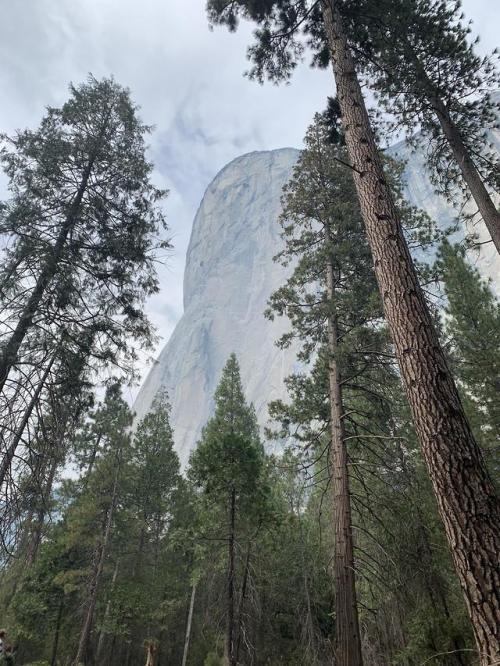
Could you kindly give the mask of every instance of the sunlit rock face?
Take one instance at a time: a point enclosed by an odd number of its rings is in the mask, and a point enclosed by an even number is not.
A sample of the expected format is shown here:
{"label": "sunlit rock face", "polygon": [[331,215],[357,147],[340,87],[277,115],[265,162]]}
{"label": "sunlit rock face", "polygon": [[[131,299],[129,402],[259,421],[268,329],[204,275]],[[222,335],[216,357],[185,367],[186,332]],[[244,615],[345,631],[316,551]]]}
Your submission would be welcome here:
{"label": "sunlit rock face", "polygon": [[[268,418],[267,405],[270,400],[285,396],[283,379],[297,367],[294,349],[280,350],[273,343],[287,328],[287,322],[281,319],[270,323],[263,315],[269,295],[286,280],[286,270],[271,260],[281,247],[280,230],[278,223],[282,187],[289,178],[299,154],[297,150],[288,148],[265,152],[254,152],[238,158],[226,166],[208,186],[195,219],[187,255],[184,283],[184,314],[142,386],[134,407],[139,419],[146,414],[158,389],[163,386],[168,390],[172,406],[171,420],[175,431],[176,448],[184,467],[213,408],[213,395],[229,353],[235,352],[241,365],[242,379],[248,401],[254,403],[260,424],[264,426]],[[425,210],[443,227],[452,221],[454,214],[449,205],[435,194],[425,171],[422,154],[410,154],[405,144],[398,144],[390,152],[408,160],[405,175],[408,199]],[[500,275],[500,266],[493,248],[486,248],[479,262],[480,269],[489,276]],[[480,236],[485,234],[479,226]]]}

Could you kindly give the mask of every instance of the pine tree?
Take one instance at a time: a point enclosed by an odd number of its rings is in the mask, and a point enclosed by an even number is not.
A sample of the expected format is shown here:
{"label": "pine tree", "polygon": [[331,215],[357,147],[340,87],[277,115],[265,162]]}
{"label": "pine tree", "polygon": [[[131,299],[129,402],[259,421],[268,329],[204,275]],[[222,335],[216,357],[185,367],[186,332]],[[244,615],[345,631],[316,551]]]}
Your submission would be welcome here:
{"label": "pine tree", "polygon": [[500,609],[497,553],[500,549],[500,503],[484,464],[482,454],[469,426],[455,383],[449,369],[406,242],[390,185],[385,174],[359,81],[339,2],[335,0],[288,2],[235,0],[229,3],[218,0],[210,0],[207,7],[210,20],[235,30],[239,14],[258,23],[257,40],[248,53],[254,64],[252,75],[262,80],[266,76],[277,82],[289,77],[305,47],[303,38],[316,49],[315,63],[331,60],[345,135],[347,153],[352,171],[386,318],[395,349],[408,400],[456,568],[468,606],[482,663],[494,660],[500,651]]}
{"label": "pine tree", "polygon": [[[71,87],[71,97],[61,109],[50,108],[37,131],[25,130],[11,139],[4,137],[0,158],[10,182],[11,199],[1,207],[0,230],[9,240],[0,274],[0,307],[3,315],[0,336],[0,376],[1,446],[0,483],[8,512],[21,501],[17,480],[30,469],[32,457],[42,456],[47,469],[64,462],[58,442],[63,436],[62,413],[68,414],[69,388],[75,397],[98,372],[113,365],[132,375],[135,343],[150,344],[153,330],[142,310],[145,297],[158,289],[153,256],[164,224],[159,202],[164,194],[150,183],[152,166],[145,158],[145,137],[150,129],[141,124],[128,92],[112,80],[98,81],[91,77],[85,85]],[[42,437],[49,419],[58,421],[59,437]],[[10,517],[2,522],[2,532],[13,534]],[[68,374],[73,378],[66,388]],[[74,414],[76,403],[69,408]]]}
{"label": "pine tree", "polygon": [[[367,74],[371,85],[378,94],[385,110],[394,115],[396,128],[406,127],[414,143],[428,141],[427,159],[434,181],[440,191],[452,198],[460,188],[467,199],[472,195],[498,252],[500,252],[500,217],[486,185],[496,192],[500,186],[497,154],[488,147],[487,130],[497,126],[500,107],[490,94],[498,89],[500,80],[494,56],[479,57],[475,50],[476,43],[469,40],[470,26],[464,25],[460,2],[453,0],[386,0],[382,3],[367,1],[345,6],[344,10],[351,37],[356,39],[356,51],[360,65]],[[414,135],[415,126],[421,131]]]}
{"label": "pine tree", "polygon": [[[233,353],[223,370],[221,379],[215,394],[215,413],[203,429],[202,437],[190,460],[189,476],[201,491],[203,501],[208,503],[212,516],[209,526],[216,530],[217,538],[227,542],[226,583],[226,625],[224,656],[227,666],[236,666],[238,659],[237,650],[241,628],[241,615],[237,609],[237,553],[242,540],[251,543],[251,535],[260,524],[265,510],[267,488],[265,480],[265,458],[253,407],[247,405],[244,397],[237,360]],[[240,593],[240,604],[244,602],[244,573]]]}
{"label": "pine tree", "polygon": [[444,318],[444,329],[453,368],[459,380],[465,405],[475,432],[490,460],[494,462],[500,423],[500,406],[498,398],[500,390],[500,352],[498,342],[500,334],[500,307],[489,285],[480,276],[476,268],[468,262],[463,250],[458,246],[453,246],[446,242],[442,244],[438,258],[438,264],[447,301]]}
{"label": "pine tree", "polygon": [[[160,644],[161,624],[158,617],[158,610],[169,593],[163,572],[171,535],[170,528],[174,520],[182,483],[179,471],[179,458],[174,450],[173,434],[169,420],[169,404],[166,392],[160,392],[154,399],[151,411],[138,424],[133,439],[131,456],[126,471],[128,481],[127,514],[126,523],[122,525],[123,539],[128,555],[120,557],[120,579],[117,586],[122,585],[125,577],[130,600],[126,623],[130,634],[143,639],[152,649]],[[125,661],[138,659],[137,648],[143,644],[135,640]],[[103,618],[103,629],[106,630],[107,619]],[[104,635],[101,642],[101,657],[104,646]]]}
{"label": "pine tree", "polygon": [[300,157],[292,178],[285,188],[284,205],[281,222],[284,229],[285,249],[277,258],[286,263],[296,260],[296,267],[286,285],[271,297],[271,305],[281,314],[288,314],[293,328],[279,343],[286,346],[292,336],[301,338],[303,348],[301,358],[310,365],[313,353],[319,350],[320,356],[315,368],[321,367],[328,378],[328,389],[330,450],[329,461],[333,500],[333,520],[335,536],[333,564],[335,587],[335,632],[336,656],[338,663],[356,666],[362,663],[361,644],[355,586],[355,568],[348,466],[346,417],[352,411],[345,401],[350,382],[364,390],[368,370],[373,367],[377,352],[375,323],[381,319],[381,308],[377,297],[375,277],[369,261],[369,250],[363,230],[361,217],[351,174],[339,163],[346,160],[345,149],[329,144],[330,129],[324,118],[318,116],[305,136],[305,149]]}
{"label": "pine tree", "polygon": [[96,607],[105,565],[107,559],[120,501],[125,492],[124,483],[127,478],[125,472],[131,454],[129,430],[132,422],[132,414],[121,396],[120,385],[114,384],[108,388],[102,408],[101,419],[103,429],[93,433],[99,441],[100,453],[87,487],[73,507],[69,517],[68,532],[73,540],[86,532],[90,545],[91,558],[89,574],[83,601],[84,610],[79,635],[78,647],[72,663],[77,666],[81,663],[87,664],[90,639],[95,622]]}
{"label": "pine tree", "polygon": [[145,297],[158,289],[154,266],[154,251],[158,234],[165,224],[157,202],[165,195],[151,184],[152,165],[145,158],[145,136],[150,130],[140,122],[128,91],[111,80],[98,81],[91,76],[86,84],[70,87],[71,97],[61,108],[49,108],[38,130],[26,130],[11,138],[4,137],[0,158],[9,180],[11,198],[1,209],[0,232],[11,239],[1,276],[0,298],[5,319],[0,352],[0,392],[19,363],[36,363],[33,347],[38,341],[31,334],[34,329],[47,335],[63,328],[74,338],[83,330],[94,334],[91,355],[96,364],[120,363],[126,367],[133,355],[130,343],[134,339],[146,344],[151,340],[151,327],[141,308]]}

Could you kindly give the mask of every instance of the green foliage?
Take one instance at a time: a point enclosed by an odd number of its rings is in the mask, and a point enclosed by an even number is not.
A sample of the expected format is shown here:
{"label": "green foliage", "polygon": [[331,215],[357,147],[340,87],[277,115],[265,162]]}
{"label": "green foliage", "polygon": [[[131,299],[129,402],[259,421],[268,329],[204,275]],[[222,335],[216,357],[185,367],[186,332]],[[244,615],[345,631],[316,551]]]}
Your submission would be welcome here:
{"label": "green foliage", "polygon": [[[405,126],[416,145],[428,141],[427,159],[431,176],[439,190],[449,196],[455,195],[459,184],[467,197],[467,185],[463,183],[461,171],[439,121],[443,111],[436,100],[441,100],[483,179],[494,188],[498,188],[498,173],[495,153],[488,144],[487,131],[498,124],[499,103],[490,95],[498,89],[500,81],[496,55],[479,56],[476,48],[478,40],[470,39],[471,27],[464,20],[461,3],[454,0],[385,0],[376,3],[371,0],[364,0],[353,7],[346,7],[345,12],[348,32],[356,47],[359,67],[363,69],[384,110],[394,117],[393,128],[398,132]],[[375,11],[378,19],[367,21],[365,17]],[[414,134],[417,127],[421,132]]]}
{"label": "green foliage", "polygon": [[204,666],[223,666],[223,660],[214,652],[210,652],[207,656],[204,661]]}
{"label": "green foliage", "polygon": [[[9,181],[10,198],[3,206],[0,221],[0,233],[10,238],[0,280],[0,299],[11,331],[24,316],[28,305],[37,316],[37,334],[65,330],[78,338],[85,332],[92,342],[87,341],[87,353],[96,365],[115,363],[127,364],[133,356],[131,341],[135,339],[147,345],[151,340],[151,326],[142,310],[144,298],[158,290],[154,263],[159,234],[166,226],[158,203],[166,195],[151,184],[152,166],[145,157],[145,137],[151,130],[141,122],[129,92],[111,79],[97,80],[90,76],[87,83],[70,87],[71,98],[60,108],[49,108],[38,129],[22,131],[12,138],[4,136],[0,159]],[[8,363],[15,362],[25,354],[22,347]]]}
{"label": "green foliage", "polygon": [[230,494],[234,491],[237,496],[238,505],[242,511],[255,508],[256,499],[265,491],[261,486],[264,473],[264,451],[259,436],[258,427],[253,406],[247,406],[243,393],[237,360],[233,353],[229,359],[223,371],[221,380],[215,394],[215,413],[204,428],[201,440],[191,457],[189,474],[195,485],[200,488],[208,502],[224,507]]}
{"label": "green foliage", "polygon": [[[66,441],[89,400],[89,388],[102,371],[108,375],[111,367],[132,378],[137,346],[150,347],[154,339],[154,331],[143,309],[145,299],[159,289],[155,266],[158,250],[170,245],[159,238],[166,228],[160,201],[166,194],[151,183],[153,166],[146,158],[146,138],[151,129],[142,123],[128,91],[111,79],[98,80],[90,76],[85,84],[70,87],[70,99],[60,108],[49,108],[38,128],[20,131],[14,137],[0,137],[0,162],[8,179],[9,199],[0,206],[0,234],[5,242],[0,278],[0,410],[7,416],[0,433],[2,453],[8,452],[0,478],[5,503],[0,531],[4,550],[9,551],[8,541],[17,541],[20,517],[17,508],[33,503],[43,507],[54,481],[53,465],[63,468],[67,455]],[[30,490],[31,496],[17,483],[20,477]]]}
{"label": "green foliage", "polygon": [[494,461],[500,424],[500,402],[498,398],[500,390],[500,349],[498,343],[500,336],[500,306],[488,283],[481,278],[476,268],[467,261],[463,249],[445,242],[441,246],[437,262],[447,302],[444,313],[444,330],[447,341],[447,348],[454,371],[459,381],[459,386],[471,424],[480,443],[490,459]]}
{"label": "green foliage", "polygon": [[[461,594],[453,578],[451,564],[397,372],[393,353],[385,329],[352,177],[339,160],[346,161],[341,143],[331,144],[330,113],[317,119],[306,135],[305,148],[286,191],[281,221],[285,246],[277,259],[294,267],[290,279],[271,297],[269,315],[287,315],[292,328],[278,343],[286,346],[294,337],[300,341],[303,370],[286,379],[290,400],[271,403],[270,412],[279,424],[272,436],[291,439],[298,456],[293,465],[303,466],[306,480],[313,488],[307,503],[307,513],[319,515],[325,541],[314,546],[327,557],[332,547],[332,508],[330,504],[328,459],[330,418],[327,341],[327,318],[333,314],[338,321],[339,335],[336,359],[341,372],[354,532],[360,620],[367,662],[374,665],[419,663],[447,645],[451,651],[470,646],[471,636]],[[312,586],[311,593],[317,604],[312,644],[307,663],[319,652],[333,626],[326,598],[320,613],[321,593]],[[410,220],[411,234],[425,246],[435,238],[428,220],[401,203],[403,219]],[[334,297],[328,298],[326,266],[331,264],[335,280]],[[288,552],[292,550],[294,536],[287,534]],[[309,548],[315,531],[310,531],[305,542]],[[321,573],[314,568],[313,580],[321,580]],[[307,561],[310,568],[314,555],[307,551]]]}
{"label": "green foliage", "polygon": [[[499,89],[498,53],[482,57],[476,51],[478,39],[470,40],[471,25],[465,24],[460,0],[364,0],[354,3],[347,0],[339,0],[334,3],[340,12],[357,67],[374,93],[383,110],[395,119],[387,126],[398,134],[404,126],[415,145],[425,140],[430,144],[426,154],[431,176],[438,189],[453,200],[459,194],[467,200],[471,196],[448,139],[439,121],[444,109],[460,136],[480,177],[496,191],[499,186],[495,149],[488,143],[487,130],[498,126],[499,101],[493,94]],[[262,82],[267,78],[276,83],[289,80],[307,49],[312,53],[312,66],[324,68],[330,66],[330,52],[323,20],[322,3],[311,0],[237,0],[228,3],[221,0],[208,0],[207,7],[209,21],[236,31],[240,17],[258,25],[247,54],[251,62],[250,77]]]}

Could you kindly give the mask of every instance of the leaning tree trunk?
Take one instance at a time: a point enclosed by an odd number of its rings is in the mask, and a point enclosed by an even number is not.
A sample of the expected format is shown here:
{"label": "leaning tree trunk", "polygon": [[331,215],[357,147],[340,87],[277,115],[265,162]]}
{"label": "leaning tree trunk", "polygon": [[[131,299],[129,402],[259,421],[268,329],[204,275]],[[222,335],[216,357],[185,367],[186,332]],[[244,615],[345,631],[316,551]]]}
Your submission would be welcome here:
{"label": "leaning tree trunk", "polygon": [[227,619],[225,649],[225,662],[227,666],[236,666],[234,632],[234,599],[235,577],[235,523],[236,501],[236,493],[234,487],[231,491],[230,500],[229,523],[228,554],[227,594]]}
{"label": "leaning tree trunk", "polygon": [[[339,333],[336,313],[332,312],[328,318],[328,361],[331,437],[330,458],[333,499],[334,546],[333,568],[335,584],[335,647],[336,663],[340,666],[359,666],[363,665],[356,594],[350,495],[342,393],[341,377],[338,362]],[[330,260],[326,266],[327,287],[327,295],[330,305],[334,308],[335,289],[334,270]],[[328,229],[325,228],[327,245],[331,242]]]}
{"label": "leaning tree trunk", "polygon": [[[3,456],[0,466],[0,488],[2,487],[11,467],[15,454],[35,407],[38,403],[41,394],[56,357],[56,353],[54,353],[46,367],[42,376],[39,381],[37,386],[25,410],[21,421],[13,434],[12,440]],[[0,433],[0,437],[4,437],[5,427]]]}
{"label": "leaning tree trunk", "polygon": [[111,500],[107,514],[104,534],[96,549],[89,588],[87,608],[81,630],[77,652],[73,664],[76,666],[82,662],[84,663],[87,655],[90,637],[93,625],[98,592],[103,570],[112,527],[114,510],[116,501],[118,482],[119,466],[117,466],[112,493]]}
{"label": "leaning tree trunk", "polygon": [[89,161],[86,167],[76,194],[65,219],[59,231],[56,242],[47,257],[31,294],[22,312],[18,322],[11,336],[4,347],[0,356],[0,392],[2,391],[10,371],[18,359],[18,353],[26,335],[32,326],[34,317],[49,285],[58,271],[61,258],[69,235],[77,219],[83,198],[87,188],[96,157],[95,154]]}
{"label": "leaning tree trunk", "polygon": [[196,591],[196,583],[193,583],[191,595],[187,622],[185,639],[182,662],[182,666],[186,666],[187,662],[191,632],[194,607]]}
{"label": "leaning tree trunk", "polygon": [[348,151],[386,317],[391,333],[407,396],[457,572],[469,612],[482,665],[489,665],[500,657],[500,571],[498,565],[498,554],[500,550],[500,504],[484,465],[481,453],[468,424],[458,393],[444,356],[402,231],[401,224],[383,169],[340,15],[335,0],[322,0],[324,23],[328,38]]}
{"label": "leaning tree trunk", "polygon": [[408,58],[415,60],[419,81],[425,95],[436,115],[439,123],[463,178],[476,204],[484,222],[490,234],[497,251],[500,255],[500,213],[497,209],[488,191],[469,151],[464,142],[462,134],[453,119],[448,108],[427,73],[424,66],[407,38],[402,37],[408,53]]}
{"label": "leaning tree trunk", "polygon": [[439,122],[449,144],[453,155],[460,169],[463,179],[467,185],[476,204],[498,253],[500,254],[500,215],[478,171],[464,142],[460,132],[453,121],[448,109],[440,98],[436,95],[429,100],[435,109]]}

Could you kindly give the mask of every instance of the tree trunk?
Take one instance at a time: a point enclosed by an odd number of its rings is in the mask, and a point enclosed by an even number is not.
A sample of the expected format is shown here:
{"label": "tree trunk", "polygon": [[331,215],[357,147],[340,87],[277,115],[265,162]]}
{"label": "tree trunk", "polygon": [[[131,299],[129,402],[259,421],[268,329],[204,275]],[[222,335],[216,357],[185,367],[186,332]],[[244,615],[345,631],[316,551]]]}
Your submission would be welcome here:
{"label": "tree trunk", "polygon": [[90,160],[84,172],[77,192],[65,220],[61,227],[55,244],[46,260],[33,290],[12,334],[0,355],[0,392],[2,391],[12,366],[16,363],[20,347],[33,322],[33,318],[35,314],[47,288],[57,272],[60,260],[69,234],[76,221],[84,194],[86,190],[96,157],[94,154]]}
{"label": "tree trunk", "polygon": [[183,655],[182,662],[182,666],[186,666],[188,654],[192,623],[195,599],[196,589],[196,583],[193,583],[188,616]]}
{"label": "tree trunk", "polygon": [[57,656],[59,641],[62,616],[64,604],[63,605],[63,600],[62,598],[59,605],[53,642],[51,659],[50,666],[56,666],[57,662]]}
{"label": "tree trunk", "polygon": [[391,333],[407,396],[445,530],[471,619],[482,665],[491,664],[500,655],[500,572],[498,566],[498,554],[500,550],[500,504],[485,468],[481,453],[468,424],[452,377],[447,366],[403,233],[392,195],[385,177],[354,65],[335,0],[322,0],[325,29],[328,36],[349,157],[354,171],[354,178],[386,317]]}
{"label": "tree trunk", "polygon": [[[99,635],[98,643],[96,648],[95,661],[96,665],[99,666],[103,648],[104,647],[105,633],[104,628],[101,628]],[[114,568],[111,585],[111,591],[113,591],[116,581],[118,573],[119,565],[119,561],[117,561]],[[111,599],[108,599],[105,610],[103,620],[104,627],[109,616],[111,609]]]}
{"label": "tree trunk", "polygon": [[[0,488],[1,488],[9,471],[17,449],[34,408],[37,404],[39,398],[52,367],[56,357],[55,352],[46,367],[42,376],[33,394],[29,403],[24,412],[22,419],[15,432],[12,441],[9,445],[7,450],[3,456],[0,468]],[[5,432],[4,428],[1,435]]]}
{"label": "tree trunk", "polygon": [[158,650],[158,646],[155,642],[151,642],[147,645],[146,662],[145,666],[156,666],[156,659]]}
{"label": "tree trunk", "polygon": [[[332,312],[328,318],[329,386],[331,439],[330,458],[333,497],[334,553],[333,565],[335,585],[335,641],[336,663],[340,666],[363,666],[356,594],[350,495],[344,421],[341,378],[337,360],[338,356],[339,336],[336,313]],[[327,267],[327,296],[331,307],[335,309],[335,282],[333,264],[328,260]],[[325,226],[326,243],[330,244],[331,240],[328,228]]]}
{"label": "tree trunk", "polygon": [[225,662],[227,666],[236,666],[234,638],[234,588],[235,566],[235,525],[236,493],[234,487],[231,491],[230,500],[229,530],[228,547],[228,565],[227,588],[227,622],[225,648]]}
{"label": "tree trunk", "polygon": [[443,101],[433,83],[429,78],[419,57],[415,52],[408,39],[404,38],[405,45],[408,50],[408,56],[415,60],[419,78],[428,100],[435,112],[441,127],[461,172],[464,181],[467,185],[489,232],[498,253],[500,254],[500,213],[497,209],[479,173],[467,147],[464,142],[460,131],[453,120],[448,108]]}
{"label": "tree trunk", "polygon": [[235,664],[239,663],[239,656],[240,652],[243,622],[243,611],[247,588],[248,584],[250,561],[252,542],[250,541],[248,545],[247,553],[245,562],[245,566],[238,612],[237,639],[235,653]]}
{"label": "tree trunk", "polygon": [[439,122],[462,174],[487,228],[498,253],[500,254],[500,215],[480,176],[460,133],[452,119],[448,109],[440,98],[435,96],[431,101],[435,109]]}
{"label": "tree trunk", "polygon": [[78,666],[81,662],[85,663],[91,633],[93,625],[98,592],[111,531],[118,484],[118,466],[114,481],[111,502],[107,514],[106,524],[102,541],[97,545],[89,588],[87,609],[82,626],[77,653],[73,662],[74,666]]}
{"label": "tree trunk", "polygon": [[26,568],[31,568],[36,561],[42,537],[42,533],[47,511],[51,496],[54,480],[60,460],[56,456],[51,462],[48,475],[42,495],[40,499],[40,505],[36,513],[36,518],[34,522],[34,528],[31,534],[26,557]]}

